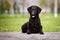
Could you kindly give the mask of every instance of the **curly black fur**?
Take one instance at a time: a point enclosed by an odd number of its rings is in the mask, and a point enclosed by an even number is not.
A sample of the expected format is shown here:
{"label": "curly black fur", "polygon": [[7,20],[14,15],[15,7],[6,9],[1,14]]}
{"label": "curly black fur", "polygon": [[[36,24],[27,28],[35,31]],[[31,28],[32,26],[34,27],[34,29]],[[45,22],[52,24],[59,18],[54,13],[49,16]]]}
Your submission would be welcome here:
{"label": "curly black fur", "polygon": [[32,6],[28,8],[27,9],[30,14],[30,17],[29,22],[28,22],[23,25],[22,26],[22,32],[25,33],[29,34],[33,33],[37,33],[44,34],[42,30],[42,26],[40,21],[39,14],[41,12],[41,8],[40,8],[37,6]]}

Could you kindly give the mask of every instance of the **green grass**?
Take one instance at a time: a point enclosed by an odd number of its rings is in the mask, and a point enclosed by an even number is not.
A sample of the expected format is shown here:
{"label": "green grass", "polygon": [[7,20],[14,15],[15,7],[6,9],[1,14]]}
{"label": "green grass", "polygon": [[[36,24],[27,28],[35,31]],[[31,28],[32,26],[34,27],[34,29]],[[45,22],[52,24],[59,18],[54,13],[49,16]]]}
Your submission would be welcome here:
{"label": "green grass", "polygon": [[[14,16],[7,14],[9,15],[1,14],[0,15],[0,32],[21,32],[21,27],[24,23],[28,21],[29,17],[29,15],[25,15],[23,18],[22,15],[18,14],[15,14]],[[59,13],[57,18],[56,18],[52,15],[54,14],[40,14],[41,22],[43,27],[43,31],[46,32],[60,32],[60,15]]]}
{"label": "green grass", "polygon": [[60,32],[60,15],[59,17],[60,13],[56,19],[53,15],[54,14],[44,14],[46,15],[42,15],[41,18],[42,23],[43,27],[43,30],[47,32]]}

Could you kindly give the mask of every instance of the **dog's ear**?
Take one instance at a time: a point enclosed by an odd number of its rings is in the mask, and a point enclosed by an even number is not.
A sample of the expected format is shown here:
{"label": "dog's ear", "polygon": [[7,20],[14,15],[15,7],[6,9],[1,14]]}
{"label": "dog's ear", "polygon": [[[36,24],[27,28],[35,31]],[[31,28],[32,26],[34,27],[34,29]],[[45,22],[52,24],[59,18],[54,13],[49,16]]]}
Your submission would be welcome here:
{"label": "dog's ear", "polygon": [[39,7],[37,7],[38,11],[38,13],[40,13],[42,9]]}
{"label": "dog's ear", "polygon": [[28,7],[27,10],[30,14],[31,12],[31,7]]}

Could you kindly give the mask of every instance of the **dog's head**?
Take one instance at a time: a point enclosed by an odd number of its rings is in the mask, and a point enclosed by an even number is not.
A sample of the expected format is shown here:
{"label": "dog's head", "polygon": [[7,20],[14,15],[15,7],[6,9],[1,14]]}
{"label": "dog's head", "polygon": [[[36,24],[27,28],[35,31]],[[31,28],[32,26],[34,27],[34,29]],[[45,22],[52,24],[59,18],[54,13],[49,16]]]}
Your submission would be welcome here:
{"label": "dog's head", "polygon": [[29,6],[31,7],[27,8],[28,11],[33,18],[40,13],[42,9],[37,6]]}

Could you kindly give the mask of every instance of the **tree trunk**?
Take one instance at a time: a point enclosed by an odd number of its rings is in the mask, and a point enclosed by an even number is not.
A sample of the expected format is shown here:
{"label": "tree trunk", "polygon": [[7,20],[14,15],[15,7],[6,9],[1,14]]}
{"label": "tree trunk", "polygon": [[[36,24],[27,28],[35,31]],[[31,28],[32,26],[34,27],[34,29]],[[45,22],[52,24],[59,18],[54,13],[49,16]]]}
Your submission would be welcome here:
{"label": "tree trunk", "polygon": [[54,16],[57,17],[58,5],[58,0],[55,0],[54,4],[55,2],[54,9]]}

